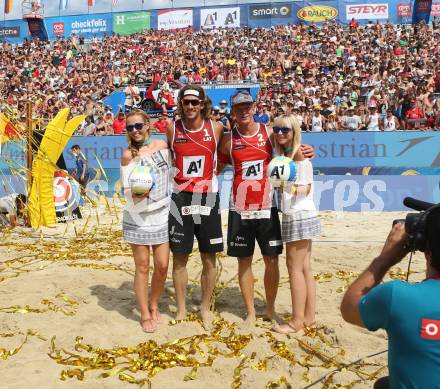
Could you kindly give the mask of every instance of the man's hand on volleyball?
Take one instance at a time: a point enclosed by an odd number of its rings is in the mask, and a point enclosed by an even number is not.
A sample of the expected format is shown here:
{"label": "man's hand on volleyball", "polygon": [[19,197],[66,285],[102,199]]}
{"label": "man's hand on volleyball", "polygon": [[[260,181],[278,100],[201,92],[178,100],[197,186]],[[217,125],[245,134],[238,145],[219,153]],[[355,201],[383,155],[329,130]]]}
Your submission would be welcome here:
{"label": "man's hand on volleyball", "polygon": [[302,153],[305,158],[312,159],[315,157],[314,148],[313,146],[309,145],[302,144],[300,148]]}

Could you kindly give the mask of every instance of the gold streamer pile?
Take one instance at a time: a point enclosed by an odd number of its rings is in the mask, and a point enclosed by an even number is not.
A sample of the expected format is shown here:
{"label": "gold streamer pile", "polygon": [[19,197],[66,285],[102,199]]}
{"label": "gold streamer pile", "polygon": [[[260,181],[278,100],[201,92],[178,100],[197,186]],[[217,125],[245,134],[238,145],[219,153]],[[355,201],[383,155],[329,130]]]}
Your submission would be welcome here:
{"label": "gold streamer pile", "polygon": [[[101,349],[82,343],[82,337],[77,337],[74,348],[76,352],[71,352],[57,347],[53,337],[49,356],[59,364],[77,367],[61,371],[61,380],[74,377],[80,380],[84,380],[86,371],[105,371],[98,376],[102,378],[117,376],[122,381],[143,385],[147,384],[151,387],[150,378],[156,375],[160,371],[174,367],[190,367],[191,371],[185,376],[187,380],[195,379],[198,367],[212,366],[214,359],[218,356],[230,358],[242,356],[242,351],[249,343],[252,337],[251,335],[240,335],[236,333],[236,325],[221,318],[214,320],[211,333],[191,336],[159,345],[154,339],[131,347],[118,347],[111,349]],[[142,378],[136,373],[146,372]],[[84,352],[88,355],[80,355],[79,352]]]}

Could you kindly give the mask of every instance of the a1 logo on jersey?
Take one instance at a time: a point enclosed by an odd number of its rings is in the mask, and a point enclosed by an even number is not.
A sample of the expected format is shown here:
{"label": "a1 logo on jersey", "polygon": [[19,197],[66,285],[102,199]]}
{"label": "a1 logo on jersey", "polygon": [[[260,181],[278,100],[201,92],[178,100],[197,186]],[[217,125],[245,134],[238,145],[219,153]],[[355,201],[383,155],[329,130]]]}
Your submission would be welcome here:
{"label": "a1 logo on jersey", "polygon": [[183,176],[186,178],[203,177],[204,173],[205,160],[205,156],[187,156],[183,157]]}
{"label": "a1 logo on jersey", "polygon": [[264,160],[256,160],[254,161],[246,161],[242,162],[242,179],[245,180],[261,180],[263,177],[263,166]]}
{"label": "a1 logo on jersey", "polygon": [[436,340],[440,340],[440,320],[426,319],[422,319],[421,337],[424,339]]}

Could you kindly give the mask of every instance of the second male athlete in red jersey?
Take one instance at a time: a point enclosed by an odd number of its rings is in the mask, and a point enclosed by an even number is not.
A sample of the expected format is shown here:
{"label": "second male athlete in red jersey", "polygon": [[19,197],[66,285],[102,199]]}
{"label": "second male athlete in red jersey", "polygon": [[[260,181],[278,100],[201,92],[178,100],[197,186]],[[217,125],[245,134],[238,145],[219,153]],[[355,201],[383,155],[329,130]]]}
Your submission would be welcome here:
{"label": "second male athlete in red jersey", "polygon": [[272,190],[266,174],[267,167],[272,158],[272,145],[265,125],[259,124],[257,129],[253,134],[243,135],[237,127],[232,130],[230,146],[230,159],[234,169],[234,175],[232,189],[231,208],[238,210],[255,210],[270,209],[272,205]]}

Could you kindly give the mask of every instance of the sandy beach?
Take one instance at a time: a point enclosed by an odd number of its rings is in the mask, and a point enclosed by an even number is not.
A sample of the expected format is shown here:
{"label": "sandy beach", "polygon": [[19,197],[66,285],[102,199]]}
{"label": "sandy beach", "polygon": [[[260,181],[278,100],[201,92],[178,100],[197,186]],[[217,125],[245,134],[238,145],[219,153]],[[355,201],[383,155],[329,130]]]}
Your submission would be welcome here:
{"label": "sandy beach", "polygon": [[[216,292],[216,318],[211,329],[204,330],[194,313],[186,322],[173,322],[175,308],[170,264],[166,288],[161,300],[162,323],[155,334],[142,333],[132,287],[134,265],[129,247],[121,241],[121,211],[118,205],[108,207],[102,202],[98,208],[83,208],[84,218],[72,224],[34,230],[18,229],[4,235],[0,245],[0,365],[2,369],[1,388],[108,388],[137,387],[128,382],[138,380],[154,388],[249,388],[282,387],[303,388],[328,375],[313,388],[355,387],[371,388],[375,377],[386,375],[386,353],[365,359],[360,363],[348,366],[351,362],[387,349],[385,331],[372,333],[345,323],[341,318],[339,307],[345,286],[378,254],[394,219],[404,217],[405,213],[321,213],[323,234],[313,245],[313,268],[317,281],[317,327],[302,335],[284,336],[270,332],[270,324],[261,317],[264,312],[263,263],[260,253],[256,252],[254,263],[257,313],[260,317],[255,327],[247,328],[242,325],[244,309],[238,285],[236,259],[224,255],[219,258],[219,276]],[[200,257],[196,248],[189,261],[190,282],[187,303],[189,311],[195,312],[200,299],[199,275],[201,268]],[[282,317],[290,312],[290,297],[285,259],[284,254],[280,258],[281,281],[277,301],[277,312]],[[423,280],[424,259],[421,253],[415,253],[410,281]],[[400,270],[393,267],[391,277],[402,276]],[[400,265],[405,272],[408,264],[407,258]],[[13,354],[26,338],[24,345]]]}

